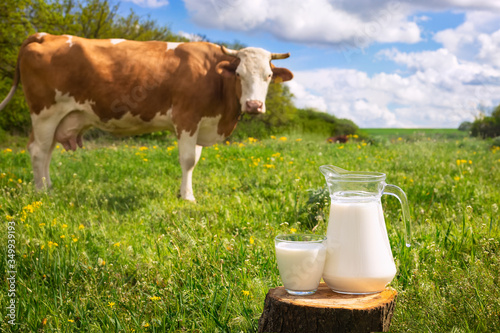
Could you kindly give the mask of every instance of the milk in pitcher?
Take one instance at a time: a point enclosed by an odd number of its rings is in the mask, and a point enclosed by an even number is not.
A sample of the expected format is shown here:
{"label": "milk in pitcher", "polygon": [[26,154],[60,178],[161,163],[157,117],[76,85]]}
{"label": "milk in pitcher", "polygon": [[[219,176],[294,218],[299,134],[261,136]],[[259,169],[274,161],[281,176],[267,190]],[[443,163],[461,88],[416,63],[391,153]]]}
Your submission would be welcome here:
{"label": "milk in pitcher", "polygon": [[323,279],[331,289],[338,292],[362,294],[382,291],[394,277],[396,273],[396,269],[387,234],[383,212],[380,200],[371,200],[367,198],[360,200],[351,197],[345,200],[339,200],[332,202],[327,233],[327,255],[323,275]]}

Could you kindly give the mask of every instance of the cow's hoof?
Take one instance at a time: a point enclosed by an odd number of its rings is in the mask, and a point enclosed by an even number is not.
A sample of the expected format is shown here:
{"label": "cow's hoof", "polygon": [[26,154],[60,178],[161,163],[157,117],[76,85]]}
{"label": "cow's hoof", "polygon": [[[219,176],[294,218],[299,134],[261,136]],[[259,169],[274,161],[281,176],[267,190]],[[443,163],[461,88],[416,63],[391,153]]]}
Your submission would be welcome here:
{"label": "cow's hoof", "polygon": [[187,194],[183,195],[179,190],[178,196],[177,194],[177,197],[188,201],[195,202],[196,202],[196,200],[193,194]]}
{"label": "cow's hoof", "polygon": [[188,195],[184,197],[183,198],[183,199],[188,201],[195,202],[196,202],[196,200],[194,196],[195,195]]}

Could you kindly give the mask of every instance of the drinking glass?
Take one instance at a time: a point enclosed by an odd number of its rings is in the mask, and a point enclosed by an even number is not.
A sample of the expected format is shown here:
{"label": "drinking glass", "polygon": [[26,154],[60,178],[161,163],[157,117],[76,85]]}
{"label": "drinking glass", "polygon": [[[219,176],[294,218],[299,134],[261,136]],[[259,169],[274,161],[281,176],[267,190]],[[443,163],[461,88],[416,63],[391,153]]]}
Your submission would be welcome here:
{"label": "drinking glass", "polygon": [[292,295],[309,295],[315,293],[317,289],[322,276],[326,255],[326,248],[325,244],[326,236],[313,234],[289,234],[287,235],[278,235],[275,239],[275,247],[279,272],[285,288],[288,293]]}

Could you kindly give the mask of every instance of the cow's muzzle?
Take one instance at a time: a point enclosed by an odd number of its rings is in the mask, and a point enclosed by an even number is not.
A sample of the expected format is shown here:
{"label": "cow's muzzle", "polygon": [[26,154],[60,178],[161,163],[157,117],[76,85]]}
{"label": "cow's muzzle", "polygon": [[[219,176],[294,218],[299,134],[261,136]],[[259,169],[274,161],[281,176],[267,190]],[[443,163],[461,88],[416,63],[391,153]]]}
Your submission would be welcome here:
{"label": "cow's muzzle", "polygon": [[254,114],[263,113],[264,111],[264,103],[260,101],[256,100],[247,100],[245,106],[245,110],[246,112],[251,114],[254,113]]}

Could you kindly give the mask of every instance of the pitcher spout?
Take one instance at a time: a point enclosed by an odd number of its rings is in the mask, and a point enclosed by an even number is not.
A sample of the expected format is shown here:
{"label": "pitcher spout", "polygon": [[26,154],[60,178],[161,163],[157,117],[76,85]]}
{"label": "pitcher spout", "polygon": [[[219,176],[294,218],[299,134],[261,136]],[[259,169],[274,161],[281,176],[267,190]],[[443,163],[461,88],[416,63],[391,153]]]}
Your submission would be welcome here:
{"label": "pitcher spout", "polygon": [[349,171],[336,166],[330,165],[324,165],[319,167],[320,170],[327,180],[332,176],[340,176],[344,174],[348,174],[350,172]]}
{"label": "pitcher spout", "polygon": [[328,189],[331,197],[360,197],[381,196],[385,183],[385,174],[377,172],[369,172],[349,171],[333,165],[324,165],[319,168],[325,178]]}

